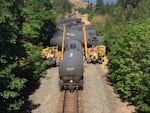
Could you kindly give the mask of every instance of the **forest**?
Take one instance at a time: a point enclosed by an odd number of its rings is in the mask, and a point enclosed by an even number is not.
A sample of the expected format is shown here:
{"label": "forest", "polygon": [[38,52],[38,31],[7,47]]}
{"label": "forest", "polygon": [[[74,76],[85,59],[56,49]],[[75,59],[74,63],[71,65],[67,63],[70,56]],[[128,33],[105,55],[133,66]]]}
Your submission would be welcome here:
{"label": "forest", "polygon": [[[46,61],[41,58],[41,50],[49,44],[49,40],[53,35],[57,27],[57,20],[63,15],[71,11],[72,6],[68,0],[31,0],[11,0],[3,1],[5,0],[0,0],[0,60],[0,111],[3,113],[18,113],[23,107],[29,94],[27,92],[35,87],[39,84],[39,78],[43,76],[45,72],[49,65]],[[96,6],[91,3],[90,2],[86,9],[79,9],[80,13],[89,13],[89,19],[99,35],[103,35],[107,49],[107,54],[109,61],[108,65],[109,71],[109,79],[115,89],[116,93],[119,94],[123,101],[127,101],[131,104],[137,106],[137,113],[150,113],[150,44],[150,0],[119,0],[114,4],[104,4],[102,0],[97,0]]]}
{"label": "forest", "polygon": [[[11,0],[3,1],[5,0],[0,0],[0,52],[0,101],[0,109],[1,113],[15,113],[22,109],[28,95],[27,92],[35,87],[39,82],[39,78],[42,77],[48,67],[48,63],[41,58],[41,50],[49,44],[49,40],[55,31],[57,27],[57,15],[61,15],[67,12],[71,9],[71,5],[67,0],[63,0],[63,5],[61,0],[54,1],[42,0]],[[64,11],[58,8],[64,7]],[[58,5],[54,7],[55,3]]]}
{"label": "forest", "polygon": [[116,93],[118,93],[122,99],[122,101],[128,101],[132,105],[136,105],[138,113],[150,113],[150,56],[150,9],[149,4],[150,6],[150,0],[119,0],[115,3],[109,4],[110,3],[104,4],[102,0],[97,0],[95,7],[90,3],[87,9],[81,9],[80,12],[89,14],[89,18],[97,31],[98,35],[103,35],[107,49],[107,56],[109,60],[108,66],[109,72],[109,76],[108,77],[115,89]]}

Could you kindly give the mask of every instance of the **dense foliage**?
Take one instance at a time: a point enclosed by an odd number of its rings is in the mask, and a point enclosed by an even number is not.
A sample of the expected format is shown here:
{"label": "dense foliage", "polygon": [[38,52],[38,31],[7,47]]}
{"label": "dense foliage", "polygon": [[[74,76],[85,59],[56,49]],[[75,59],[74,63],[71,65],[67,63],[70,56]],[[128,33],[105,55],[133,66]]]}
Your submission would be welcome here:
{"label": "dense foliage", "polygon": [[[136,7],[140,1],[140,0],[118,0],[117,2],[118,2],[118,4],[121,4],[125,8],[127,7],[127,5],[130,5],[134,7]],[[141,1],[143,1],[141,0]]]}
{"label": "dense foliage", "polygon": [[122,25],[118,26],[115,28],[109,28],[115,30],[108,32],[107,36],[105,40],[107,44],[108,50],[109,50],[108,57],[110,60],[109,64],[110,78],[113,83],[115,87],[117,92],[120,94],[123,99],[127,100],[133,104],[137,105],[141,111],[146,112],[150,112],[150,96],[149,98],[150,92],[150,44],[150,25],[149,21],[146,23],[138,23],[140,24],[134,23],[130,23],[126,25]]}
{"label": "dense foliage", "polygon": [[73,5],[68,1],[70,0],[51,0],[55,11],[56,11],[56,13],[63,15],[67,13],[71,12],[71,9]]}
{"label": "dense foliage", "polygon": [[[150,113],[150,96],[149,98],[150,92],[150,8],[150,0],[118,0],[117,4],[108,4],[101,6],[104,8],[97,9],[93,12],[88,12],[92,23],[96,29],[98,33],[98,34],[106,36],[105,37],[105,43],[107,47],[107,50],[109,62],[108,66],[109,68],[109,78],[115,88],[116,92],[119,93],[121,98],[126,101],[137,106],[137,112],[142,113]],[[97,11],[97,10],[101,10],[102,11]]]}
{"label": "dense foliage", "polygon": [[0,112],[5,113],[13,112],[19,110],[22,106],[24,102],[24,97],[26,89],[32,85],[30,84],[34,85],[38,80],[38,79],[47,67],[47,62],[41,59],[41,51],[43,47],[43,44],[47,44],[47,38],[55,29],[56,28],[55,23],[56,17],[53,13],[52,10],[52,6],[49,2],[48,0],[47,1],[35,0],[19,0],[21,1],[15,0],[11,0],[3,1],[5,0],[0,0],[0,56]]}
{"label": "dense foliage", "polygon": [[96,7],[95,5],[96,9],[97,10],[101,11],[103,6],[104,5],[103,0],[97,0],[96,3]]}

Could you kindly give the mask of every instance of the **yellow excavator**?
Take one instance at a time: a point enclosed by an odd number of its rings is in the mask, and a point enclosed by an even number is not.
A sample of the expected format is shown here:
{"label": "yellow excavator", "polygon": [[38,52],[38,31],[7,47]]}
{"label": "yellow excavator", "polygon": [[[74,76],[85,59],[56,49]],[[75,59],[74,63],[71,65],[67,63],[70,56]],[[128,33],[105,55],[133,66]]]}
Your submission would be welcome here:
{"label": "yellow excavator", "polygon": [[93,46],[89,48],[87,48],[87,41],[86,32],[86,28],[84,25],[83,29],[84,37],[84,46],[85,56],[87,63],[98,63],[102,64],[104,61],[104,57],[106,54],[106,46],[103,45]]}
{"label": "yellow excavator", "polygon": [[61,57],[61,51],[58,51],[58,46],[51,46],[53,47],[48,47],[43,49],[41,54],[43,58],[48,59],[50,64],[53,65],[59,65]]}
{"label": "yellow excavator", "polygon": [[56,65],[54,66],[59,65],[63,58],[64,48],[64,43],[66,31],[66,26],[64,26],[63,33],[62,48],[62,50],[60,51],[58,50],[58,46],[54,46],[45,48],[42,50],[41,55],[42,57],[49,60],[49,63],[52,65]]}

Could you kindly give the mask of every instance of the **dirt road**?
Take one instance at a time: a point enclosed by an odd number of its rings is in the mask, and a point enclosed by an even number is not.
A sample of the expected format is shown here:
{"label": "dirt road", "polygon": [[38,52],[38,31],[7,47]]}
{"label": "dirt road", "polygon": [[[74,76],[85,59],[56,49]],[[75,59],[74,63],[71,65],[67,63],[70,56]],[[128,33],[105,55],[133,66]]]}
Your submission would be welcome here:
{"label": "dirt road", "polygon": [[33,105],[38,105],[40,106],[32,109],[31,108],[31,113],[55,113],[57,104],[57,100],[58,100],[60,94],[58,86],[58,68],[51,68],[47,70],[47,73],[44,78],[41,78],[40,82],[41,84],[39,88],[40,89],[37,89],[34,93],[34,94],[29,96],[29,101],[31,101]]}

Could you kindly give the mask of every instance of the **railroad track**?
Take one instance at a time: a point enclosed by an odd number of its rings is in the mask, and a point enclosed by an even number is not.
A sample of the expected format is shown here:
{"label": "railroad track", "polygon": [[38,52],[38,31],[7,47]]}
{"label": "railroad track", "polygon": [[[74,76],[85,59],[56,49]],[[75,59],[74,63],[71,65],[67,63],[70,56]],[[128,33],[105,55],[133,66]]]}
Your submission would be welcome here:
{"label": "railroad track", "polygon": [[76,90],[72,93],[69,91],[66,90],[62,92],[59,102],[58,107],[58,112],[56,113],[83,113],[83,103],[82,92],[77,90]]}

